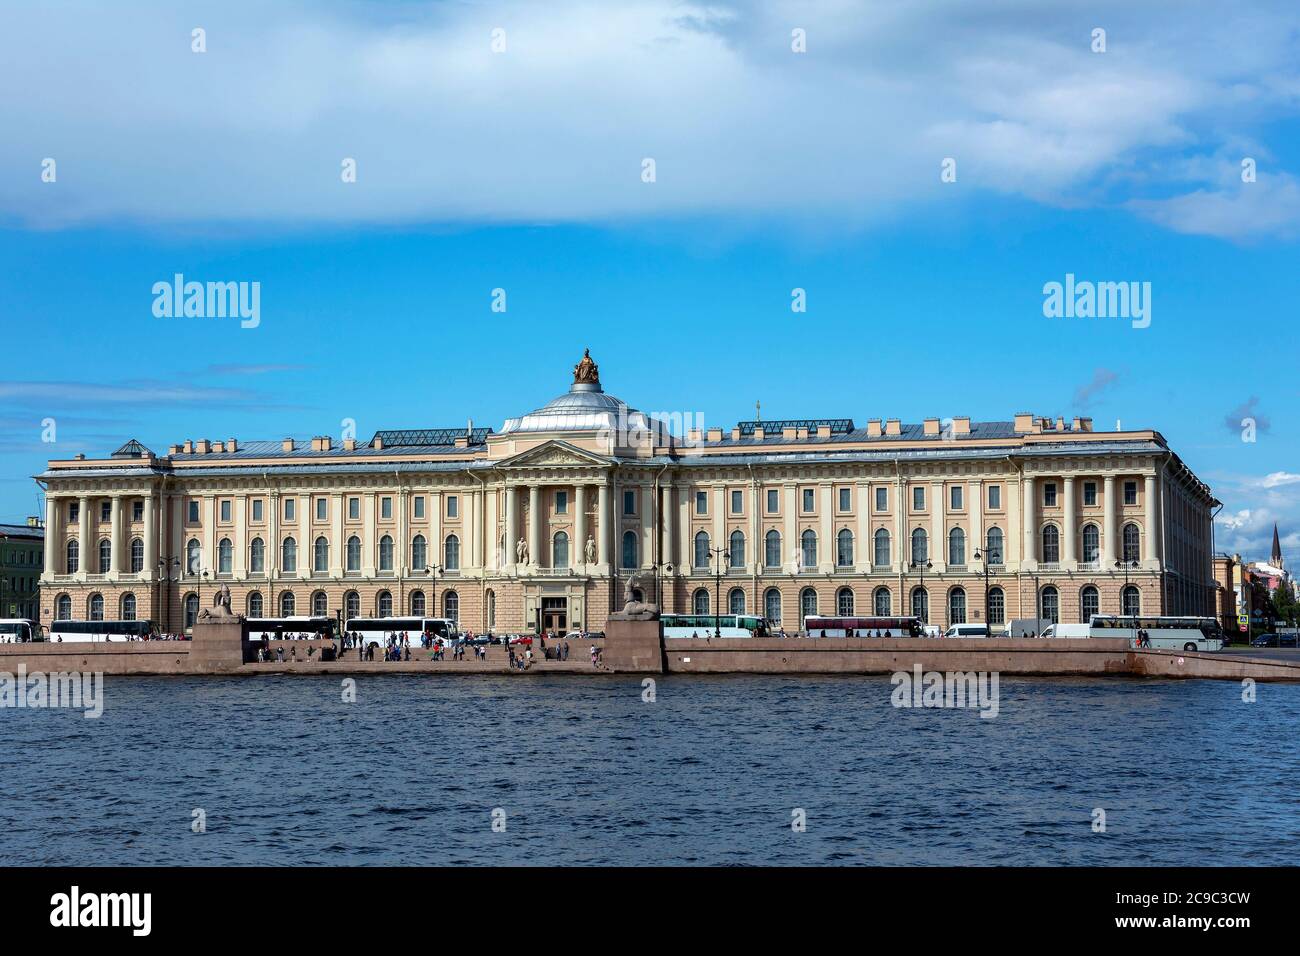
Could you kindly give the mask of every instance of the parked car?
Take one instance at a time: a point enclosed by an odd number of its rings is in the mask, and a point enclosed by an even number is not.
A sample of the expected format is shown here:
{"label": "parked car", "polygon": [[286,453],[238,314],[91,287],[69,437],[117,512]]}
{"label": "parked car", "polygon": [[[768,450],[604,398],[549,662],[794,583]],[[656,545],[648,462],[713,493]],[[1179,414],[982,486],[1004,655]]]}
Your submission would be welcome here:
{"label": "parked car", "polygon": [[1281,634],[1279,637],[1279,647],[1297,647],[1297,634]]}
{"label": "parked car", "polygon": [[1251,647],[1280,647],[1280,635],[1272,633],[1267,633],[1255,638],[1251,643]]}
{"label": "parked car", "polygon": [[509,645],[514,646],[532,647],[533,642],[533,634],[514,634],[509,636]]}
{"label": "parked car", "polygon": [[496,636],[479,634],[469,639],[465,642],[475,646],[483,646],[496,643],[500,643],[500,638]]}
{"label": "parked car", "polygon": [[944,638],[985,638],[989,636],[988,627],[982,624],[957,624],[949,627],[944,634]]}

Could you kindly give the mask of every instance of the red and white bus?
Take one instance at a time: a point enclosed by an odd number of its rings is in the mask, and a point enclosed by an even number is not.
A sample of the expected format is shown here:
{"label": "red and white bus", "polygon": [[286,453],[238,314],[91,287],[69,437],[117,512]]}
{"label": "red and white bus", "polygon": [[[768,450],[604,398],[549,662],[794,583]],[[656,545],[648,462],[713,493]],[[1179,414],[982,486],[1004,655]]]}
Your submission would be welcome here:
{"label": "red and white bus", "polygon": [[810,637],[919,637],[922,632],[920,617],[835,617],[807,616],[805,620],[805,632]]}

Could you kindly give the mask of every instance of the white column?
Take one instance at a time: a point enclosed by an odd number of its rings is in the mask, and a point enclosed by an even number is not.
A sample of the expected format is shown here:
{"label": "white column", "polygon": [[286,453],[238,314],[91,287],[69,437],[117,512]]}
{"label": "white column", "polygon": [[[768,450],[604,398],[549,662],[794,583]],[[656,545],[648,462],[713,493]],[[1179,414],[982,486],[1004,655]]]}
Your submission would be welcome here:
{"label": "white column", "polygon": [[125,505],[123,495],[116,494],[111,497],[111,528],[110,532],[111,562],[110,566],[112,574],[115,578],[124,572],[126,567],[122,559],[124,549],[123,545],[124,533],[123,509]]}
{"label": "white column", "polygon": [[529,496],[528,545],[530,563],[535,567],[540,567],[543,563],[541,559],[541,512],[540,487],[537,483],[528,486]]}
{"label": "white column", "polygon": [[571,550],[570,565],[576,567],[586,565],[586,542],[588,533],[586,525],[586,486],[579,482],[575,487],[574,500],[574,542]]}
{"label": "white column", "polygon": [[238,580],[246,579],[247,573],[247,558],[248,546],[247,523],[247,494],[240,494],[234,501],[234,513],[235,527],[232,545],[232,565],[233,577]]}
{"label": "white column", "polygon": [[819,535],[821,542],[819,553],[819,570],[824,573],[833,572],[836,566],[837,556],[837,545],[834,527],[834,514],[833,487],[828,481],[820,484],[820,530]]}
{"label": "white column", "polygon": [[801,543],[799,539],[797,506],[798,502],[797,487],[792,483],[786,483],[785,488],[783,548],[783,564],[785,569],[793,568],[796,555],[801,547]]}
{"label": "white column", "polygon": [[1032,570],[1038,559],[1035,511],[1035,496],[1036,492],[1035,479],[1031,476],[1024,476],[1021,483],[1021,494],[1023,513],[1022,529],[1023,533],[1022,558],[1022,566]]}
{"label": "white column", "polygon": [[487,569],[497,570],[501,565],[501,556],[499,552],[499,547],[501,512],[502,503],[500,491],[493,489],[485,494],[484,505],[485,509],[485,538],[483,545]]}
{"label": "white column", "polygon": [[445,507],[444,499],[442,493],[431,493],[429,504],[430,511],[429,556],[430,565],[443,566],[445,555],[443,540],[442,520]]}
{"label": "white column", "polygon": [[[664,527],[662,543],[663,552],[660,558],[662,562],[676,562],[678,550],[677,539],[679,520],[676,493],[676,486],[671,482],[663,486],[663,503]],[[662,596],[660,602],[663,608]],[[665,576],[665,582],[669,577]]]}
{"label": "white column", "polygon": [[297,576],[301,578],[310,578],[314,564],[314,540],[311,529],[311,523],[313,515],[314,499],[310,496],[299,496],[297,500],[297,514],[299,525],[297,536],[298,540],[297,556],[298,562],[298,569]]}
{"label": "white column", "polygon": [[51,577],[56,574],[56,552],[61,551],[64,546],[62,538],[59,534],[60,516],[60,511],[64,504],[62,500],[47,494],[46,505],[46,518],[44,542],[44,573],[46,577]]}
{"label": "white column", "polygon": [[90,498],[83,494],[79,499],[78,539],[79,545],[79,569],[82,576],[89,574],[92,566],[91,557],[91,541],[89,509],[90,505]]}
{"label": "white column", "polygon": [[867,573],[871,570],[874,557],[874,551],[870,523],[871,490],[870,484],[859,484],[856,489],[857,517],[855,548],[855,562],[859,573]]}
{"label": "white column", "polygon": [[1115,562],[1122,551],[1119,547],[1115,503],[1115,477],[1106,474],[1103,484],[1103,515],[1102,558],[1103,570],[1109,571],[1114,569]]}
{"label": "white column", "polygon": [[[271,495],[268,502],[267,523],[267,538],[265,556],[268,582],[272,581],[278,574],[280,568],[281,550],[280,527],[282,503],[281,497],[277,493]],[[273,614],[278,614],[278,610],[274,609],[270,602],[275,598],[269,591],[266,606],[267,611]]]}
{"label": "white column", "polygon": [[642,568],[648,568],[652,566],[655,559],[654,545],[656,521],[658,506],[656,498],[654,484],[639,485],[638,491],[640,510],[641,533],[640,564]]}
{"label": "white column", "polygon": [[517,488],[511,484],[504,488],[505,500],[505,553],[504,558],[506,567],[512,569],[516,566],[516,546],[518,538],[518,503]]}
{"label": "white column", "polygon": [[1071,476],[1064,476],[1063,517],[1063,551],[1061,556],[1063,568],[1069,570],[1075,568],[1077,559],[1076,536],[1077,514],[1075,496],[1075,478]]}
{"label": "white column", "polygon": [[[905,509],[907,501],[906,483],[900,480],[896,482],[892,496],[892,503],[894,522],[892,557],[897,568],[906,569],[911,559],[910,539],[905,518]],[[902,596],[903,613],[911,615],[910,591]]]}
{"label": "white column", "polygon": [[344,512],[346,505],[343,493],[335,493],[330,496],[330,553],[329,572],[332,576],[337,578],[342,576],[346,554],[346,541],[344,531]]}
{"label": "white column", "polygon": [[609,483],[605,482],[598,486],[598,565],[609,567],[609,544],[614,524],[611,506],[611,497]]}
{"label": "white column", "polygon": [[973,555],[974,549],[978,548],[981,554],[985,554],[987,543],[984,537],[982,508],[983,504],[982,484],[978,481],[970,481],[966,489],[970,539],[968,547],[968,554]]}
{"label": "white column", "polygon": [[[713,490],[713,512],[712,529],[710,533],[710,547],[714,549],[728,546],[726,524],[727,519],[726,506],[726,488],[718,484]],[[716,556],[710,554],[710,570],[715,567],[714,563]],[[723,556],[723,569],[727,567],[726,556]]]}
{"label": "white column", "polygon": [[172,577],[177,568],[172,565],[173,560],[179,560],[181,564],[180,569],[182,573],[186,570],[184,566],[185,559],[184,550],[184,497],[179,494],[174,494],[168,499],[171,506],[171,514],[169,534],[171,543],[164,570],[165,577]]}
{"label": "white column", "polygon": [[376,574],[377,523],[376,516],[377,501],[375,492],[371,491],[362,495],[363,532],[362,537],[362,573],[364,577],[373,578]]}
{"label": "white column", "polygon": [[214,495],[206,495],[203,500],[202,516],[203,520],[203,535],[201,539],[202,544],[203,564],[198,571],[208,570],[210,576],[214,574],[217,566],[216,557],[217,540],[216,501]]}
{"label": "white column", "polygon": [[1144,564],[1148,567],[1154,568],[1158,562],[1160,533],[1158,510],[1158,498],[1156,476],[1154,474],[1145,476],[1144,491],[1145,527],[1142,553]]}
{"label": "white column", "polygon": [[677,555],[678,573],[684,575],[688,574],[692,566],[692,558],[693,540],[691,514],[694,506],[694,496],[693,487],[688,485],[681,487],[677,502],[678,518],[677,543],[678,548]]}
{"label": "white column", "polygon": [[929,491],[930,499],[931,531],[930,536],[931,542],[929,560],[934,565],[933,572],[938,573],[944,570],[948,556],[946,535],[944,533],[944,516],[946,504],[944,497],[944,485],[940,482],[931,482]]}

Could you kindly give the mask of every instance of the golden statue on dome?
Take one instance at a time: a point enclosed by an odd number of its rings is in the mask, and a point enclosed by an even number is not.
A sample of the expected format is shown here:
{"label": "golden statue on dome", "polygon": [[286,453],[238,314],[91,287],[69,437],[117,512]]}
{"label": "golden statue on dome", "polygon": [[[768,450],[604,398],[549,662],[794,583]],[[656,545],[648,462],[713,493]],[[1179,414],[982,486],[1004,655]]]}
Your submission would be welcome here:
{"label": "golden statue on dome", "polygon": [[574,368],[574,384],[599,384],[598,366],[590,357],[589,349],[584,349],[584,355],[582,359]]}

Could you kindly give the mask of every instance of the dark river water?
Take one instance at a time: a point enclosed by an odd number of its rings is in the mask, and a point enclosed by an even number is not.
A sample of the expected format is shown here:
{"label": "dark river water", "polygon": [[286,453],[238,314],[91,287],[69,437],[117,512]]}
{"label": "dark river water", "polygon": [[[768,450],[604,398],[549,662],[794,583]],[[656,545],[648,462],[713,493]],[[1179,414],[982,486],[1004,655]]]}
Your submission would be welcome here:
{"label": "dark river water", "polygon": [[[107,678],[103,717],[87,721],[77,711],[0,709],[4,783],[0,790],[0,862],[7,864],[680,864],[1235,865],[1300,864],[1300,686],[1260,684],[1255,702],[1245,703],[1237,682],[1003,678],[999,716],[981,720],[977,710],[894,709],[888,677],[659,677],[654,703],[643,702],[639,677],[530,677],[378,676],[357,678],[356,703],[343,702],[340,678],[268,677],[231,679]],[[1105,832],[1093,832],[1094,807],[1106,811]],[[206,833],[191,832],[195,809],[205,812]],[[794,809],[806,813],[806,831],[791,830]]]}

